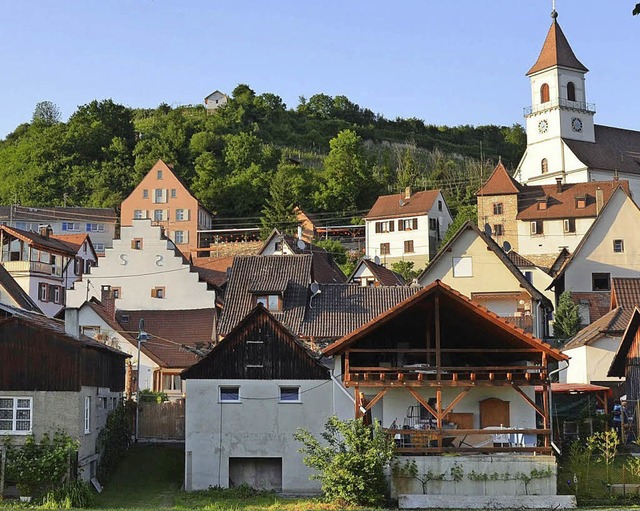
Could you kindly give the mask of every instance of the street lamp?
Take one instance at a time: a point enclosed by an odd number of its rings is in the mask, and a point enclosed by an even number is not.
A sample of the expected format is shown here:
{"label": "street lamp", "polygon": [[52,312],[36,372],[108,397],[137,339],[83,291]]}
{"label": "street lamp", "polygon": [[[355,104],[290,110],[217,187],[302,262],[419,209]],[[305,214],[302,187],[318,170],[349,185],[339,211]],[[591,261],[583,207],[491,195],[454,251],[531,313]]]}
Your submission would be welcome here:
{"label": "street lamp", "polygon": [[137,339],[137,367],[136,390],[136,407],[135,428],[135,432],[134,437],[136,442],[138,441],[139,421],[139,407],[140,379],[140,363],[141,343],[145,342],[149,339],[149,335],[144,330],[144,320],[142,317],[139,322],[139,329]]}

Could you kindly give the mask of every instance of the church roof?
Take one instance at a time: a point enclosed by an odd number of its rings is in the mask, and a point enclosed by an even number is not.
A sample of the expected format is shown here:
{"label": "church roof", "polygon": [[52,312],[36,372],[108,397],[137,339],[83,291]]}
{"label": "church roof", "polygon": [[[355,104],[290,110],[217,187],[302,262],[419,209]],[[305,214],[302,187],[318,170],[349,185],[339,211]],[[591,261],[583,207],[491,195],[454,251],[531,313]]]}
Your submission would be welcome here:
{"label": "church roof", "polygon": [[557,21],[555,10],[552,15],[553,21],[550,28],[537,61],[527,73],[528,76],[552,67],[560,66],[586,72],[589,70],[577,59]]}
{"label": "church roof", "polygon": [[510,175],[502,163],[500,161],[491,175],[481,188],[477,191],[476,195],[494,195],[517,194],[522,190],[522,186]]}
{"label": "church roof", "polygon": [[563,139],[564,142],[580,161],[593,170],[605,170],[640,175],[640,131],[634,131],[625,129],[595,125],[595,143],[568,139]]}

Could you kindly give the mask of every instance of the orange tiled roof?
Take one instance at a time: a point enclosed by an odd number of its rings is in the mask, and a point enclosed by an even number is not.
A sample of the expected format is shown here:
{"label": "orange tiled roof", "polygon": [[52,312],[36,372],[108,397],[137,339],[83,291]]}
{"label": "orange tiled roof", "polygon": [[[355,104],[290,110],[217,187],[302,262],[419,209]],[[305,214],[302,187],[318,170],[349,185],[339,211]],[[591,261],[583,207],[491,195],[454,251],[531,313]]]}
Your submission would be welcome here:
{"label": "orange tiled roof", "polygon": [[377,199],[373,206],[366,216],[367,219],[410,216],[425,214],[430,210],[440,193],[439,189],[431,190],[416,192],[411,195],[409,199],[405,198],[404,194],[396,194],[381,196]]}
{"label": "orange tiled roof", "polygon": [[77,252],[79,251],[82,246],[84,242],[89,236],[86,234],[68,234],[64,235],[60,234],[52,234],[50,237],[61,241]]}
{"label": "orange tiled roof", "polygon": [[528,76],[543,70],[556,66],[560,66],[587,72],[588,70],[576,57],[568,42],[555,17],[548,33],[537,61],[527,73]]}
{"label": "orange tiled roof", "polygon": [[517,194],[522,190],[522,186],[510,175],[502,163],[500,161],[491,175],[483,185],[477,192],[476,195],[494,195]]}

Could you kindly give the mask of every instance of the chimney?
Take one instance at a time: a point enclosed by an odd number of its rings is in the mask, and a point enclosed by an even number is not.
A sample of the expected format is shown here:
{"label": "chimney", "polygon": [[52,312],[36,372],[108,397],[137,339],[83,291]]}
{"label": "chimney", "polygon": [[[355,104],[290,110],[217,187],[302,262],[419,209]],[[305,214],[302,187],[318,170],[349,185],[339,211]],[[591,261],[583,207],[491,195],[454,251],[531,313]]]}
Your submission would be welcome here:
{"label": "chimney", "polygon": [[65,308],[65,317],[64,321],[65,329],[65,333],[70,336],[76,339],[80,338],[79,311],[77,308]]}
{"label": "chimney", "polygon": [[562,193],[563,189],[562,183],[562,179],[561,177],[557,177],[556,180],[556,189],[557,193]]}
{"label": "chimney", "polygon": [[404,199],[406,200],[410,199],[411,195],[411,187],[409,186],[405,188]]}
{"label": "chimney", "polygon": [[52,229],[50,225],[42,224],[38,226],[39,234],[44,237],[48,237],[53,233]]}
{"label": "chimney", "polygon": [[113,291],[110,285],[101,285],[101,302],[103,306],[106,310],[108,314],[111,319],[115,319],[115,299]]}
{"label": "chimney", "polygon": [[596,190],[596,214],[599,215],[603,207],[604,203],[603,191],[599,186]]}

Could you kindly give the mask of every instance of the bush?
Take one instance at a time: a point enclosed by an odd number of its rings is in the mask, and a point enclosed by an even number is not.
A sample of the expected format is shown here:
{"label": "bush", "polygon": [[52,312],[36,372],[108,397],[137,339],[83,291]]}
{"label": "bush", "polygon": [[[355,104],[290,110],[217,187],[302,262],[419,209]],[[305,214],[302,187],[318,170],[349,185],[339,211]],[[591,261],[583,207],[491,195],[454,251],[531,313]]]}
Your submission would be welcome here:
{"label": "bush", "polygon": [[57,488],[47,493],[44,498],[41,507],[45,509],[60,509],[83,508],[89,507],[92,503],[93,493],[88,483],[81,481],[68,482]]}
{"label": "bush", "polygon": [[293,437],[304,445],[299,451],[305,455],[303,461],[306,465],[320,472],[310,477],[321,481],[324,494],[327,499],[350,505],[375,506],[385,501],[387,494],[387,486],[384,469],[394,458],[394,445],[378,423],[373,426],[366,426],[361,419],[341,421],[335,416],[329,418],[325,425],[325,432],[321,435],[327,444],[323,445],[305,429],[299,429]]}
{"label": "bush", "polygon": [[162,392],[156,392],[149,389],[141,389],[139,392],[139,398],[140,402],[155,402],[160,403],[168,401],[168,397],[166,393]]}
{"label": "bush", "polygon": [[129,403],[119,406],[109,414],[105,426],[100,432],[98,438],[97,446],[101,456],[100,463],[98,469],[98,475],[103,481],[106,480],[112,471],[122,458],[129,447],[131,441],[130,414],[133,406]]}

